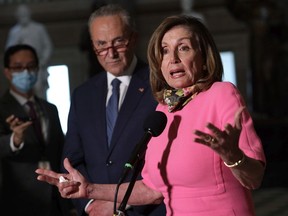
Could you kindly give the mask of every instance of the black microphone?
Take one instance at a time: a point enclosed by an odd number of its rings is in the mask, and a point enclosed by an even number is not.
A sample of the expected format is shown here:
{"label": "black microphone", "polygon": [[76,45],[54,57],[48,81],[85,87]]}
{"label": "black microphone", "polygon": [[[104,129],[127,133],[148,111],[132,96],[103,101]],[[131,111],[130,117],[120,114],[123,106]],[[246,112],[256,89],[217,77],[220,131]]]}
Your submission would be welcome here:
{"label": "black microphone", "polygon": [[120,179],[118,184],[121,184],[127,176],[129,170],[133,169],[135,163],[143,158],[146,151],[147,145],[149,141],[150,141],[152,137],[156,137],[160,135],[163,131],[165,128],[167,123],[167,119],[166,115],[162,112],[158,111],[154,111],[146,118],[143,125],[144,133],[143,137],[141,139],[135,147],[127,163],[125,164],[123,173]]}

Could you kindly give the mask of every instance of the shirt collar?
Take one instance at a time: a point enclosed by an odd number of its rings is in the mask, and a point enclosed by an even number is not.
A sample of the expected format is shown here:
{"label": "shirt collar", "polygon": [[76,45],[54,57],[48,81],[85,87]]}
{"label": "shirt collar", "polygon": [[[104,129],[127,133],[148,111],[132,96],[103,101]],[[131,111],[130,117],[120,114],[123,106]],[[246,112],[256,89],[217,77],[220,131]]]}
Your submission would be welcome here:
{"label": "shirt collar", "polygon": [[28,99],[18,94],[14,91],[11,89],[10,88],[10,93],[22,106],[26,104],[28,100],[31,101],[33,101],[34,103],[35,100],[33,96],[32,97]]}

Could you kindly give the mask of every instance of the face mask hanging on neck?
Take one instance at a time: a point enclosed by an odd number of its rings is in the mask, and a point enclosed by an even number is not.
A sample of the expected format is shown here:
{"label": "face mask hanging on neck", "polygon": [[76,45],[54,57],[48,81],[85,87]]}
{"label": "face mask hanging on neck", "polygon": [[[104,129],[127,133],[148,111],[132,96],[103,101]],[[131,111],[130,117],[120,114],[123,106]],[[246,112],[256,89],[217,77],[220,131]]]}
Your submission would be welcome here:
{"label": "face mask hanging on neck", "polygon": [[26,68],[25,70],[20,72],[14,73],[12,75],[12,83],[18,91],[22,93],[26,93],[30,90],[32,89],[35,84],[37,80],[37,76],[36,72],[28,72],[28,71]]}

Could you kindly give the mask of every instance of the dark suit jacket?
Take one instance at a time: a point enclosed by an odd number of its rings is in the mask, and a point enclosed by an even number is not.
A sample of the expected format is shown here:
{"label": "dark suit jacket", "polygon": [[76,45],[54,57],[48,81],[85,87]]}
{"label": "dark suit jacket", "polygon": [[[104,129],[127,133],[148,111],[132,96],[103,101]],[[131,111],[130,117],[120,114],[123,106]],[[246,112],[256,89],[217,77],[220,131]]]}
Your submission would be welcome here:
{"label": "dark suit jacket", "polygon": [[[125,164],[128,160],[135,146],[144,134],[143,121],[149,114],[155,110],[157,104],[152,95],[149,83],[149,72],[147,64],[138,61],[123,103],[119,112],[111,141],[110,148],[108,148],[106,130],[106,107],[107,85],[107,75],[105,72],[99,73],[74,91],[71,102],[71,106],[68,121],[68,130],[66,136],[66,142],[64,146],[64,157],[68,157],[75,168],[76,168],[93,183],[102,183],[106,184],[118,182]],[[87,204],[88,200],[77,200],[76,204],[79,212],[83,213],[84,206]],[[165,215],[165,211],[159,209],[160,213],[155,211],[155,216]],[[149,209],[142,215],[154,215],[149,213]],[[141,215],[136,213],[130,215]]]}
{"label": "dark suit jacket", "polygon": [[64,136],[61,127],[56,106],[49,103],[41,99],[37,98],[36,99],[48,121],[48,140],[46,144],[40,144],[34,131],[32,126],[27,128],[24,143],[24,147],[19,151],[13,153],[9,145],[12,132],[5,120],[9,116],[13,114],[19,117],[28,117],[24,109],[12,95],[7,91],[0,100],[0,152],[2,176],[2,189],[1,194],[3,199],[1,203],[1,211],[13,216],[25,215],[29,216],[48,215],[49,211],[53,208],[53,215],[61,215],[56,212],[56,206],[59,205],[61,199],[58,192],[55,187],[52,188],[49,184],[38,181],[35,171],[38,167],[38,163],[44,156],[50,163],[53,170],[57,171],[60,167],[60,163],[64,140]]}

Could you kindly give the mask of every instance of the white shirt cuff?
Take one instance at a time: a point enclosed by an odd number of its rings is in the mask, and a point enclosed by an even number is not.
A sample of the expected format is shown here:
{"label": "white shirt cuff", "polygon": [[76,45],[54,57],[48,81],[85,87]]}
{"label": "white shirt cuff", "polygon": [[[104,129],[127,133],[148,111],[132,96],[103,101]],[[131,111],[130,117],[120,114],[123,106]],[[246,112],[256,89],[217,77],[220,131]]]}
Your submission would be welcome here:
{"label": "white shirt cuff", "polygon": [[10,138],[10,145],[12,152],[14,152],[18,151],[22,149],[24,145],[24,142],[23,142],[18,146],[20,147],[17,147],[15,146],[13,141],[14,135],[14,134],[13,132]]}

